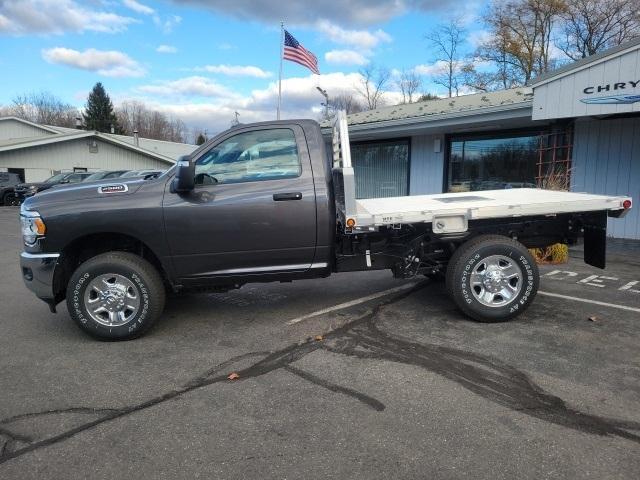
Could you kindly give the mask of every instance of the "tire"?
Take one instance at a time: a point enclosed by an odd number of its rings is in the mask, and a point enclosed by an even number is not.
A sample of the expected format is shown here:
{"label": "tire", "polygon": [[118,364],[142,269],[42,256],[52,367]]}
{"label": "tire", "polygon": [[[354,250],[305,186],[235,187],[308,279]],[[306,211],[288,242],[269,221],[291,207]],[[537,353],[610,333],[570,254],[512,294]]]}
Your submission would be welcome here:
{"label": "tire", "polygon": [[14,193],[12,192],[8,192],[3,195],[2,200],[2,204],[5,206],[15,206],[16,204],[17,199]]}
{"label": "tire", "polygon": [[96,256],[81,264],[72,275],[67,288],[66,297],[68,310],[72,318],[83,331],[100,340],[128,340],[140,337],[153,326],[164,309],[165,299],[165,288],[160,275],[156,268],[143,258],[127,252],[108,252]]}
{"label": "tire", "polygon": [[536,263],[526,248],[520,243],[507,237],[496,235],[482,235],[463,244],[454,253],[447,268],[446,285],[448,293],[461,311],[477,321],[488,323],[508,321],[522,313],[528,308],[535,297],[539,286],[539,273]]}

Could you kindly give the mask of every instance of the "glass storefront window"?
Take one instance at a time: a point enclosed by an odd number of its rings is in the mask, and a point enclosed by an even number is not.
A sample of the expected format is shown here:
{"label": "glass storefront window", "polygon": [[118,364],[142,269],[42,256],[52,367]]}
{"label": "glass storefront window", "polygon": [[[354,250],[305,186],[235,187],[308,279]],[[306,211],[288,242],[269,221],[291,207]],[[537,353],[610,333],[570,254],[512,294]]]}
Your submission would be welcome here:
{"label": "glass storefront window", "polygon": [[408,195],[409,153],[409,140],[395,140],[393,141],[357,143],[351,145],[351,153],[356,185],[356,198],[377,198],[403,196]]}
{"label": "glass storefront window", "polygon": [[450,142],[448,184],[448,191],[453,192],[512,188],[536,187],[537,164],[539,155],[539,135],[527,135],[498,138],[466,139],[454,139]]}

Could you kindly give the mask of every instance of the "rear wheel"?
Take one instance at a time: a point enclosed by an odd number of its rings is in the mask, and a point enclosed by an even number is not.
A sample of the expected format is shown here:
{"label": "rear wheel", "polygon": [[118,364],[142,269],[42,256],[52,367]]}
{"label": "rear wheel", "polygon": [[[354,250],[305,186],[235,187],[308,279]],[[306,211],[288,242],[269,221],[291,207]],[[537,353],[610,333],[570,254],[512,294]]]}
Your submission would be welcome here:
{"label": "rear wheel", "polygon": [[67,288],[67,307],[72,318],[85,332],[97,338],[107,340],[126,340],[139,337],[149,330],[163,311],[165,300],[165,289],[158,271],[146,260],[136,255],[125,252],[108,252],[94,257],[81,264],[72,275]]}
{"label": "rear wheel", "polygon": [[497,322],[506,321],[518,315],[528,308],[537,293],[539,282],[539,272],[534,260],[527,250],[522,244],[507,237],[495,235],[484,235],[471,240],[459,247],[451,258],[447,271],[446,283],[448,292],[458,307],[471,318],[483,322]]}

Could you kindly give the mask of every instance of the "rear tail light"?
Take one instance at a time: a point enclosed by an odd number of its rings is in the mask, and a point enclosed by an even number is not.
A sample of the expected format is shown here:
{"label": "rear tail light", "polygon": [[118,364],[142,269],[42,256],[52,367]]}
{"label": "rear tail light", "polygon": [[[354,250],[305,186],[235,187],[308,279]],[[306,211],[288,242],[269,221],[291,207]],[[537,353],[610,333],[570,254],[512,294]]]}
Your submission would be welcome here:
{"label": "rear tail light", "polygon": [[629,199],[627,199],[623,201],[622,206],[625,210],[628,209],[630,209],[632,205],[632,201]]}

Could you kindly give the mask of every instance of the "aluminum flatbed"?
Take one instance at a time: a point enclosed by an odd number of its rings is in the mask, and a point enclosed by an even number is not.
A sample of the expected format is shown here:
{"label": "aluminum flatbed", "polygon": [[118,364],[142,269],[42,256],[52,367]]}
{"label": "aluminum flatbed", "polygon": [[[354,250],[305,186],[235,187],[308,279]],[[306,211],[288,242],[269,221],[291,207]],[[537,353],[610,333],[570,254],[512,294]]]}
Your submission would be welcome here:
{"label": "aluminum flatbed", "polygon": [[431,223],[434,233],[461,233],[467,230],[469,221],[473,220],[555,215],[569,213],[604,211],[615,212],[615,216],[623,216],[631,206],[631,198],[624,196],[611,196],[527,188],[520,188],[383,198],[355,199],[355,179],[351,160],[347,122],[345,112],[339,112],[333,130],[333,158],[338,220],[352,233],[375,230],[381,227],[398,227],[404,224]]}
{"label": "aluminum flatbed", "polygon": [[461,216],[468,220],[529,216],[607,210],[621,210],[627,197],[597,195],[527,188],[511,189],[468,192],[356,200],[356,221],[359,226],[378,226],[408,223],[430,223],[442,216],[449,217]]}

